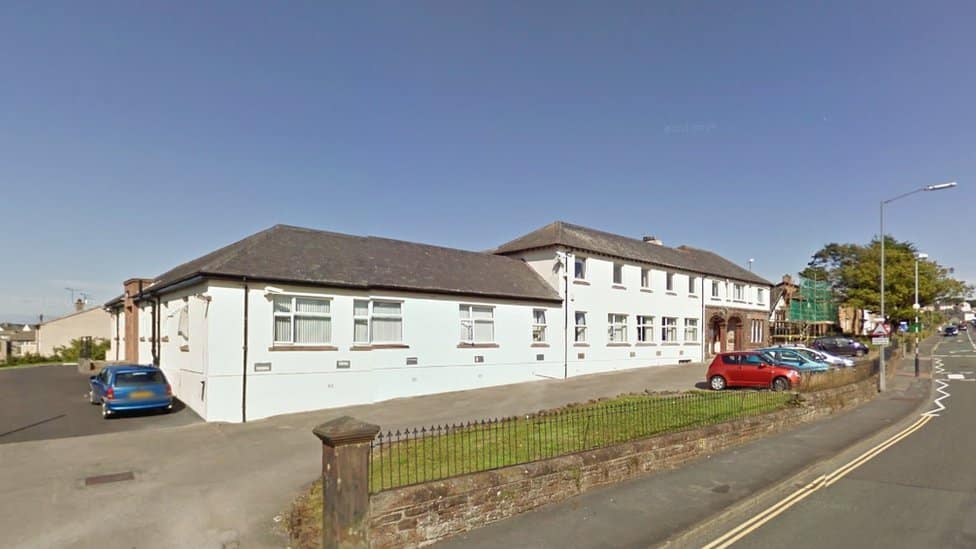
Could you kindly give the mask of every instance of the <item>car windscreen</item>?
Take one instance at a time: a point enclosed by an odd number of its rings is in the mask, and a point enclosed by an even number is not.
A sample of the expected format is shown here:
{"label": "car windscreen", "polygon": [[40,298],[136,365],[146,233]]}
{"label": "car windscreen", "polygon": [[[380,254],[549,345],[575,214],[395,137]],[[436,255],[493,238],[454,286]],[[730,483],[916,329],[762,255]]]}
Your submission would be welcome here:
{"label": "car windscreen", "polygon": [[128,372],[118,373],[115,378],[115,386],[121,387],[143,385],[158,384],[165,383],[164,377],[160,371],[152,370],[141,372]]}

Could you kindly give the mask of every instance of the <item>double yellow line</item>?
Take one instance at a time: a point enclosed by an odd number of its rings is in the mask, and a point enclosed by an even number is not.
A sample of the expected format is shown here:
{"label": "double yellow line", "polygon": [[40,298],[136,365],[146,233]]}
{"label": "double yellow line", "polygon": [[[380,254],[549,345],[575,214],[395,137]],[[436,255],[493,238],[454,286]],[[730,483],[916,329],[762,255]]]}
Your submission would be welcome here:
{"label": "double yellow line", "polygon": [[776,517],[821,488],[828,487],[871,459],[921,428],[934,417],[930,415],[920,417],[916,422],[881,443],[866,451],[856,458],[829,474],[820,476],[802,488],[778,502],[754,517],[705,546],[704,549],[723,549],[730,546]]}

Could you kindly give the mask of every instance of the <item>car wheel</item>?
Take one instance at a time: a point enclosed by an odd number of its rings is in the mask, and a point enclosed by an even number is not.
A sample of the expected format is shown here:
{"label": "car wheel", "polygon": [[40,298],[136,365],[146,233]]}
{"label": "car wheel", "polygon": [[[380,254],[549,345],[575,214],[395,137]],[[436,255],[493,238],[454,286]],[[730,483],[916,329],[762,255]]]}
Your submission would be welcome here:
{"label": "car wheel", "polygon": [[709,384],[712,389],[718,391],[723,390],[727,387],[726,380],[721,376],[717,375],[710,378]]}
{"label": "car wheel", "polygon": [[110,409],[108,407],[107,403],[103,402],[102,402],[101,406],[102,412],[102,416],[104,419],[108,419],[111,417],[112,413]]}
{"label": "car wheel", "polygon": [[772,387],[773,391],[786,391],[790,389],[790,383],[786,378],[782,377],[778,377],[773,380]]}
{"label": "car wheel", "polygon": [[860,357],[864,356],[866,353],[866,351],[862,349],[857,349],[855,353],[855,356]]}

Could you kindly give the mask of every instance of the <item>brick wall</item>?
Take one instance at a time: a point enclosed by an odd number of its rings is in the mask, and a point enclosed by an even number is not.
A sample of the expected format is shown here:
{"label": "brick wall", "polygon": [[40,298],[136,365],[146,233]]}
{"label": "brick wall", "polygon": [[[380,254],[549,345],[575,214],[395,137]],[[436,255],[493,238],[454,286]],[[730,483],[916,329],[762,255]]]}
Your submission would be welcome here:
{"label": "brick wall", "polygon": [[370,497],[369,545],[376,548],[418,547],[522,513],[540,506],[566,500],[592,488],[633,479],[654,472],[674,468],[689,461],[727,449],[866,402],[876,395],[877,376],[839,388],[801,395],[803,406],[773,413],[627,443],[611,447],[470,475],[377,493]]}

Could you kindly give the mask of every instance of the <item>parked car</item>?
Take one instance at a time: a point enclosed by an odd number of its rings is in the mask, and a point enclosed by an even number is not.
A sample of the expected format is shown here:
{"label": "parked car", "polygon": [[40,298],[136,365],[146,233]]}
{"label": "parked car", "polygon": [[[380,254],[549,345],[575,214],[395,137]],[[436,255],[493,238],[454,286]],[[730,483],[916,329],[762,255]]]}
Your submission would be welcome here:
{"label": "parked car", "polygon": [[778,365],[786,366],[795,368],[802,372],[819,372],[831,370],[829,363],[812,360],[797,350],[781,347],[773,347],[768,348],[758,349],[759,352],[770,356],[773,362]]}
{"label": "parked car", "polygon": [[823,351],[812,349],[801,344],[787,344],[780,346],[787,348],[796,350],[808,358],[815,361],[824,362],[832,366],[841,367],[852,367],[856,364],[852,358],[840,357]]}
{"label": "parked car", "polygon": [[131,410],[160,410],[171,411],[173,406],[172,390],[162,371],[156,367],[132,365],[106,367],[98,374],[90,377],[90,385],[89,400],[91,404],[100,404],[103,417],[107,419],[117,412]]}
{"label": "parked car", "polygon": [[826,352],[838,356],[862,356],[868,353],[868,347],[862,343],[848,337],[823,337],[815,340],[811,345],[813,349]]}
{"label": "parked car", "polygon": [[788,390],[801,381],[800,372],[795,368],[776,365],[767,354],[751,351],[741,351],[721,353],[717,354],[709,365],[706,375],[706,380],[710,388],[714,390],[722,390],[728,387],[763,387],[775,390]]}
{"label": "parked car", "polygon": [[964,322],[959,324],[958,325],[957,327],[959,331],[967,331],[968,329],[967,324]]}
{"label": "parked car", "polygon": [[945,327],[943,331],[943,337],[953,337],[957,336],[959,331],[957,327],[951,325]]}

